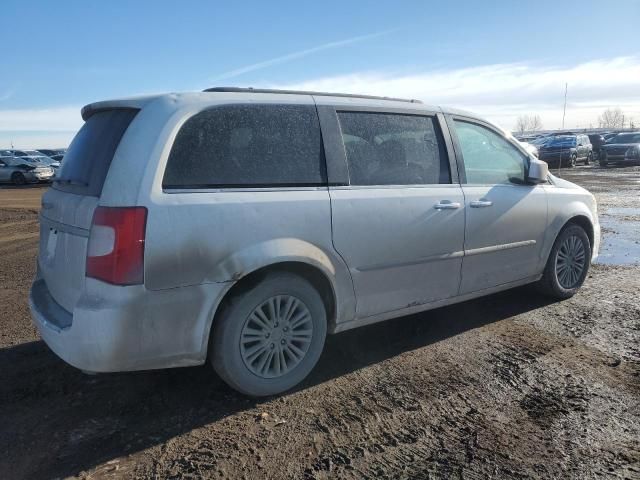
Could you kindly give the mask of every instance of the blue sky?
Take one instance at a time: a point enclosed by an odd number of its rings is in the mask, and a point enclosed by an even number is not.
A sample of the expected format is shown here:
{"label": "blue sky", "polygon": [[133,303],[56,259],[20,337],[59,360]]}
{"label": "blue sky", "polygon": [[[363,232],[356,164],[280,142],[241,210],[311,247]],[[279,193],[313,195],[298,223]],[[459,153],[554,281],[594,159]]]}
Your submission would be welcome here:
{"label": "blue sky", "polygon": [[90,1],[40,2],[2,0],[3,40],[0,47],[5,73],[0,80],[0,148],[11,138],[16,143],[66,142],[80,125],[79,107],[100,99],[144,93],[201,89],[213,85],[316,87],[366,93],[416,96],[428,102],[469,108],[511,128],[518,113],[541,114],[546,127],[557,127],[565,81],[569,82],[568,126],[596,124],[597,112],[608,106],[619,106],[640,120],[640,0],[599,2],[578,1],[496,2],[478,1],[308,2]]}

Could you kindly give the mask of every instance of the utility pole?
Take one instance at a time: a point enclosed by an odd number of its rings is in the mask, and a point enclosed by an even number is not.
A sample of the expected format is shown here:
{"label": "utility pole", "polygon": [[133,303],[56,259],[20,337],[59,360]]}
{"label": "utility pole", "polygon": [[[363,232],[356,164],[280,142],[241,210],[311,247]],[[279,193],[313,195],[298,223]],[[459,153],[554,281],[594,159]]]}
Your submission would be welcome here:
{"label": "utility pole", "polygon": [[564,102],[563,115],[562,124],[562,128],[564,131],[565,123],[566,109],[567,97],[568,83],[565,83],[565,89]]}

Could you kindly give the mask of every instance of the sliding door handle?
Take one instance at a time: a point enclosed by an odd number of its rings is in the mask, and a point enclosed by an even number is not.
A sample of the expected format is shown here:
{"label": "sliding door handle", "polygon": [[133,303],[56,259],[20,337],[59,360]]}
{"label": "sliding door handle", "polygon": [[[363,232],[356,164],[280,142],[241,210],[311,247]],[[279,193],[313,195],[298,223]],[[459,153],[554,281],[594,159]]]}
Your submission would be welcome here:
{"label": "sliding door handle", "polygon": [[473,208],[476,208],[489,207],[493,205],[493,201],[483,200],[478,200],[470,202],[470,206]]}

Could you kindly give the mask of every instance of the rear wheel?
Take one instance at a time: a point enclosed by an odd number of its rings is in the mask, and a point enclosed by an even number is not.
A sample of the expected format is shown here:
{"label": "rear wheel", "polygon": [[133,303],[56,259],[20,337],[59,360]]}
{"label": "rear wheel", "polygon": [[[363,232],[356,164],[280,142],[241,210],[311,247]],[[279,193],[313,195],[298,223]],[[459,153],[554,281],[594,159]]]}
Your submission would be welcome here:
{"label": "rear wheel", "polygon": [[25,178],[23,174],[19,172],[16,172],[12,174],[11,179],[14,185],[24,185],[27,183]]}
{"label": "rear wheel", "polygon": [[571,223],[561,231],[554,244],[548,259],[543,276],[538,283],[540,290],[547,295],[562,299],[569,298],[575,294],[582,285],[588,273],[591,256],[591,247],[588,236],[582,227]]}
{"label": "rear wheel", "polygon": [[593,153],[591,152],[589,152],[585,160],[585,165],[589,165],[592,162],[593,158]]}
{"label": "rear wheel", "polygon": [[259,396],[279,394],[294,387],[308,375],[318,361],[324,345],[327,326],[326,310],[320,294],[308,281],[296,275],[287,273],[275,273],[269,275],[260,283],[230,299],[223,308],[214,326],[210,345],[212,365],[218,374],[233,388],[246,395]]}

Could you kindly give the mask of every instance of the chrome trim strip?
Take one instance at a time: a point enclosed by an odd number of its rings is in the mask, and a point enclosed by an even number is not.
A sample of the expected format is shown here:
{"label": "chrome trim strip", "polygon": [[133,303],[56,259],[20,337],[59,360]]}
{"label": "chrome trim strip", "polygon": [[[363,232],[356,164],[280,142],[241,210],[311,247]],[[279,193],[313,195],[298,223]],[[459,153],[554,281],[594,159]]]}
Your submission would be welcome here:
{"label": "chrome trim strip", "polygon": [[462,251],[450,252],[452,253],[438,254],[429,256],[410,261],[397,263],[392,263],[368,265],[363,267],[357,267],[356,270],[362,272],[392,268],[416,265],[430,262],[455,258],[464,257],[464,252]]}
{"label": "chrome trim strip", "polygon": [[525,241],[515,242],[506,244],[502,244],[490,246],[467,250],[465,250],[465,256],[468,256],[482,254],[522,247],[536,244],[536,240],[527,240]]}

